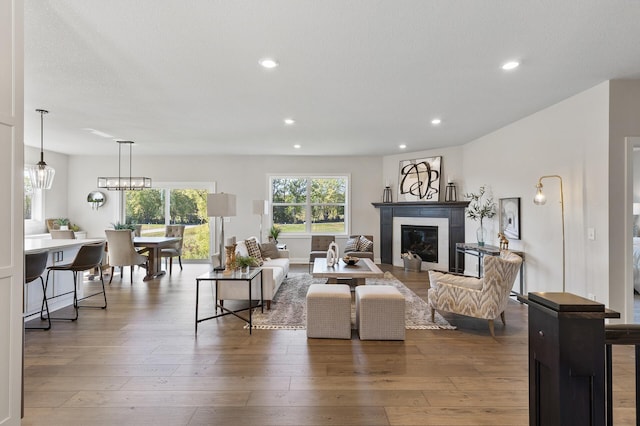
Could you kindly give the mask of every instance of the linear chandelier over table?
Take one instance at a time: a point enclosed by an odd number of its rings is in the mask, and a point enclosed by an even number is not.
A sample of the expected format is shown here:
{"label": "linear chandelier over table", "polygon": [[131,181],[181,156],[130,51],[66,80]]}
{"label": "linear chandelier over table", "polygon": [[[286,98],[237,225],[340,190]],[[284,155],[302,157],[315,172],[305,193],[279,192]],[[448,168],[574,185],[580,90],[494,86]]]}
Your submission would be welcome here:
{"label": "linear chandelier over table", "polygon": [[[132,177],[132,149],[133,141],[115,141],[119,144],[118,153],[118,177],[98,177],[97,186],[100,188],[110,190],[118,190],[122,191],[127,190],[139,190],[151,188],[151,178],[145,177]],[[123,143],[129,145],[129,172],[128,176],[122,176],[122,147]]]}

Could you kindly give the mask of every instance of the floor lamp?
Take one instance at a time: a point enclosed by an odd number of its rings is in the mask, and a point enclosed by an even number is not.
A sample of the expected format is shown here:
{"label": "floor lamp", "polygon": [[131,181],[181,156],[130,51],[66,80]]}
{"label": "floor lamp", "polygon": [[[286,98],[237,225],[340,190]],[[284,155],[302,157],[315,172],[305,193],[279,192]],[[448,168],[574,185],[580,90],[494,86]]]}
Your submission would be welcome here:
{"label": "floor lamp", "polygon": [[560,183],[560,201],[561,205],[562,225],[562,272],[563,276],[562,291],[565,292],[565,283],[566,279],[565,266],[565,228],[564,211],[563,188],[563,182],[561,176],[557,175],[547,175],[539,178],[538,183],[536,186],[537,192],[534,198],[534,203],[537,205],[542,205],[546,203],[546,197],[542,191],[543,186],[542,184],[542,180],[548,178],[555,178],[559,179]]}
{"label": "floor lamp", "polygon": [[263,241],[263,215],[268,215],[269,211],[268,205],[268,201],[264,200],[253,200],[253,213],[259,215],[260,215],[260,225],[259,242],[262,243]]}
{"label": "floor lamp", "polygon": [[214,271],[221,271],[225,269],[225,251],[224,228],[224,217],[236,216],[236,196],[232,194],[222,193],[207,194],[207,215],[210,217],[220,217],[221,221],[221,231],[219,241],[220,248],[219,251],[219,265],[214,267]]}

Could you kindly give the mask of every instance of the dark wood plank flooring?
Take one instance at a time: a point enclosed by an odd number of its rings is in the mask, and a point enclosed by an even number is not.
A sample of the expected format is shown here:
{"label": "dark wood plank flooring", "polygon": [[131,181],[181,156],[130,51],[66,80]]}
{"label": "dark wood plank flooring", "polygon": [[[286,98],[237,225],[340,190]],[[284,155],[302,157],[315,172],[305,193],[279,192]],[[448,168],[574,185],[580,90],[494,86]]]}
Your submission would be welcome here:
{"label": "dark wood plank flooring", "polygon": [[[251,337],[238,318],[228,317],[201,323],[196,337],[194,331],[195,277],[208,269],[208,265],[186,264],[184,271],[174,267],[173,275],[142,283],[143,272],[136,270],[132,286],[126,272],[124,282],[117,275],[108,289],[108,309],[82,309],[77,322],[55,322],[51,331],[27,331],[25,337],[25,425],[421,425],[528,425],[527,308],[513,300],[508,306],[506,327],[496,321],[496,338],[491,338],[486,321],[442,313],[458,330],[407,330],[405,342],[348,340],[306,339],[305,331],[277,330],[256,330]],[[614,352],[615,425],[635,424],[634,355],[632,347],[616,346]],[[428,286],[426,273],[406,272],[401,268],[381,265],[425,299]],[[202,290],[203,310],[212,306],[211,291]],[[292,270],[305,273],[308,265],[293,265]]]}

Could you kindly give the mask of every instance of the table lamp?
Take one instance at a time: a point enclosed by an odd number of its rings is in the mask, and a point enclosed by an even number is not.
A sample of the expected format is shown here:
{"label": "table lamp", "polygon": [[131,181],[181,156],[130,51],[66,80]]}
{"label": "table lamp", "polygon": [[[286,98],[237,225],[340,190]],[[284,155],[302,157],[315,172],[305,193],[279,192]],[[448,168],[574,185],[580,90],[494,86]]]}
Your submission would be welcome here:
{"label": "table lamp", "polygon": [[219,265],[214,267],[214,271],[221,271],[225,269],[225,263],[224,258],[225,254],[224,225],[224,217],[236,216],[236,196],[232,194],[222,193],[211,193],[207,195],[207,215],[210,217],[220,217],[221,221],[221,229],[219,241],[220,248],[219,251]]}

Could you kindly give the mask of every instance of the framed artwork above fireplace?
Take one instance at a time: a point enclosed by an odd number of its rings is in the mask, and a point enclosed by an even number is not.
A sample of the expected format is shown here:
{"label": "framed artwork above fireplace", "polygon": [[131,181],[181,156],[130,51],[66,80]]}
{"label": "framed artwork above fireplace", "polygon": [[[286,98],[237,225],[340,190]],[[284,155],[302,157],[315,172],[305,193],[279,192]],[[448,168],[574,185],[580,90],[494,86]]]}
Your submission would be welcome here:
{"label": "framed artwork above fireplace", "polygon": [[438,202],[440,199],[440,182],[442,157],[432,157],[400,161],[399,170],[399,178],[398,201],[403,202],[403,201]]}

